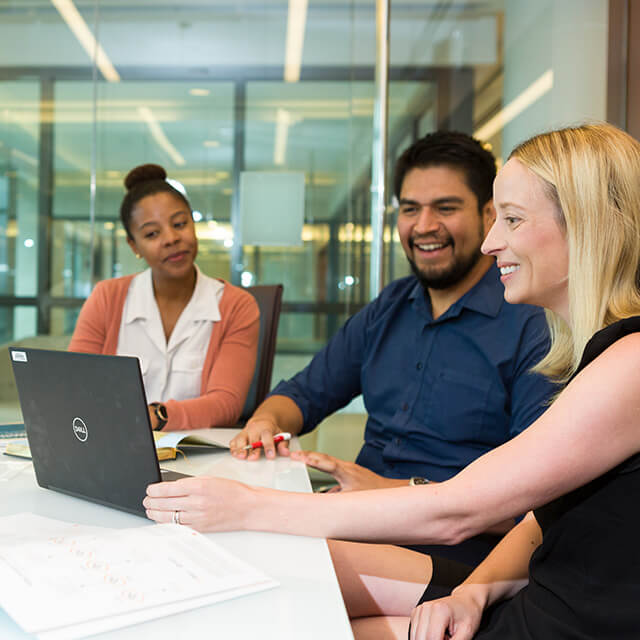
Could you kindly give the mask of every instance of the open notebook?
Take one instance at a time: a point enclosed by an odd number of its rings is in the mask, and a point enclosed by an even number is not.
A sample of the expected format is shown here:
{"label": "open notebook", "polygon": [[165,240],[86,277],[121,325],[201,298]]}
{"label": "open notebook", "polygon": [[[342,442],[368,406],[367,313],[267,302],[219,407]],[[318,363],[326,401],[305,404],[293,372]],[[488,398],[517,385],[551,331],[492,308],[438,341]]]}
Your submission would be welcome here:
{"label": "open notebook", "polygon": [[167,432],[157,431],[153,432],[158,458],[159,461],[166,460],[175,459],[179,452],[186,456],[192,453],[218,451],[225,451],[229,450],[229,445],[218,439],[213,438],[206,430],[199,430],[196,432],[186,432],[182,431],[174,432]]}

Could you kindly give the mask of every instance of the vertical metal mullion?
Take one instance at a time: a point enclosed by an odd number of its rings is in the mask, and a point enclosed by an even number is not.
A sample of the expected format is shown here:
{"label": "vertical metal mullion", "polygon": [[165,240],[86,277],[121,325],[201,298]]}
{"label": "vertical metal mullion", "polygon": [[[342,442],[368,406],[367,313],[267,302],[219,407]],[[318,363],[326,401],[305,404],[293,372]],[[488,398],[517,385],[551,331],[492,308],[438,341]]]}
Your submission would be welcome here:
{"label": "vertical metal mullion", "polygon": [[53,130],[54,102],[54,81],[49,75],[42,75],[40,83],[40,109],[38,167],[38,235],[37,244],[38,258],[37,281],[37,298],[38,302],[37,317],[37,328],[38,334],[49,334],[50,328],[51,304],[50,300],[51,278],[51,228],[53,197],[53,161],[54,135]]}
{"label": "vertical metal mullion", "polygon": [[234,145],[233,168],[233,189],[231,209],[231,219],[233,234],[233,246],[231,252],[231,272],[230,276],[232,284],[241,285],[241,273],[244,268],[240,213],[240,175],[245,167],[245,130],[246,108],[246,83],[243,79],[235,82],[234,91],[234,118],[233,127]]}
{"label": "vertical metal mullion", "polygon": [[371,299],[376,298],[383,286],[384,217],[386,206],[385,198],[386,180],[386,161],[387,147],[389,41],[389,26],[390,0],[376,0],[376,54],[375,77],[375,98],[373,122],[371,203],[371,220],[372,236],[370,262],[370,282],[369,293]]}
{"label": "vertical metal mullion", "polygon": [[89,260],[89,281],[92,287],[96,276],[96,263],[95,259],[96,245],[96,229],[95,225],[96,205],[97,167],[97,118],[98,84],[97,51],[99,39],[99,0],[95,0],[94,5],[94,23],[95,49],[93,53],[92,76],[92,128],[91,149],[90,172],[90,200],[89,213],[90,235]]}
{"label": "vertical metal mullion", "polygon": [[[337,302],[337,287],[339,276],[340,248],[339,236],[340,222],[339,220],[334,219],[329,222],[329,237],[327,251],[327,266],[326,287],[327,293],[326,302],[331,303]],[[334,311],[327,314],[327,334],[324,338],[325,340],[334,335],[339,327],[339,323],[337,315]]]}

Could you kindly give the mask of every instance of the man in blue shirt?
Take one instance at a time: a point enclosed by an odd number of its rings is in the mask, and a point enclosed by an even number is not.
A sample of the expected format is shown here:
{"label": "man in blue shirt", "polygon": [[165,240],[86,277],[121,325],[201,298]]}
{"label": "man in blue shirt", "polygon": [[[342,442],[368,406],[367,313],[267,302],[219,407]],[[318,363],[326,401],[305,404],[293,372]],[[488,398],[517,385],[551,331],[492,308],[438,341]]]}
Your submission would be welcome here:
{"label": "man in blue shirt", "polygon": [[[481,254],[480,246],[495,217],[492,200],[495,159],[476,140],[462,133],[437,132],[414,143],[397,160],[393,188],[399,202],[398,233],[414,275],[390,283],[373,302],[351,317],[303,371],[277,386],[231,444],[236,457],[245,457],[242,445],[262,439],[266,457],[289,454],[286,443],[273,444],[273,435],[283,430],[298,434],[311,430],[323,419],[361,393],[368,413],[364,443],[355,464],[317,453],[292,454],[306,463],[333,474],[343,490],[380,488],[448,479],[478,457],[520,433],[542,413],[553,391],[551,384],[530,370],[548,349],[548,333],[543,311],[536,307],[506,304],[495,259]],[[247,455],[250,460],[260,455],[257,449]],[[476,558],[457,556],[469,562]]]}

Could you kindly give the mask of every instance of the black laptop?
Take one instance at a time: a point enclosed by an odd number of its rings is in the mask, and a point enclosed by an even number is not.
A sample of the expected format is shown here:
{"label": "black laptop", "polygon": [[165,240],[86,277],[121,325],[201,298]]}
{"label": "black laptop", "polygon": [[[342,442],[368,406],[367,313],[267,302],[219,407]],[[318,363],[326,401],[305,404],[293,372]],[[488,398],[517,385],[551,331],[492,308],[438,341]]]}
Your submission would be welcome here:
{"label": "black laptop", "polygon": [[27,348],[9,347],[10,354],[28,440],[38,485],[139,515],[145,515],[142,503],[148,484],[164,480],[172,480],[185,475],[159,469],[138,359],[130,357],[95,355]]}

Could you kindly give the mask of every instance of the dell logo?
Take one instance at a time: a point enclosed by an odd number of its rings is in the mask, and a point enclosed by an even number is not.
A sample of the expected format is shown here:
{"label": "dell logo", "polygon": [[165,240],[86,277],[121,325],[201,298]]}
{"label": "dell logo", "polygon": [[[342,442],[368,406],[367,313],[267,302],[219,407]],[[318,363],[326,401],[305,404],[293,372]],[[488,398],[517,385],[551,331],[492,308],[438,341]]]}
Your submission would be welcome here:
{"label": "dell logo", "polygon": [[74,434],[77,439],[82,442],[86,441],[88,437],[88,430],[86,425],[82,419],[78,417],[74,417],[72,425]]}

